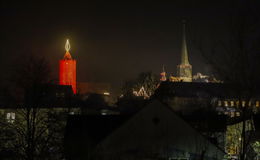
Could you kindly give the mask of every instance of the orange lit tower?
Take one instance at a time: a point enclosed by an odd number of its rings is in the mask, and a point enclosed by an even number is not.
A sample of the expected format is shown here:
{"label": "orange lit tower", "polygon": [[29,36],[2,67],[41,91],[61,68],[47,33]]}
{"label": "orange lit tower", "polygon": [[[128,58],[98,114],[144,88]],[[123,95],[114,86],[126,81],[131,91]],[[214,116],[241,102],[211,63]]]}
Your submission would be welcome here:
{"label": "orange lit tower", "polygon": [[72,59],[70,52],[69,54],[70,46],[69,40],[67,40],[65,46],[66,53],[65,54],[63,58],[59,62],[59,84],[62,85],[71,85],[73,90],[73,93],[76,94],[76,60],[74,59]]}

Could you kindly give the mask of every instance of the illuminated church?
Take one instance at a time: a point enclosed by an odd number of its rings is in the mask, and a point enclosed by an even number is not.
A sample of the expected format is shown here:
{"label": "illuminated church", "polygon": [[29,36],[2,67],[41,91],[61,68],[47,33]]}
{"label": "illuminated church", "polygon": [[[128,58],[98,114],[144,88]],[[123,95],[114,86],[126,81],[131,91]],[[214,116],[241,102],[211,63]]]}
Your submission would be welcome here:
{"label": "illuminated church", "polygon": [[177,77],[179,77],[181,81],[186,82],[192,82],[192,67],[189,62],[188,55],[187,45],[186,40],[186,23],[187,22],[183,21],[183,37],[182,42],[181,59],[181,64],[177,66]]}
{"label": "illuminated church", "polygon": [[[190,65],[189,61],[187,45],[186,38],[186,23],[187,22],[183,21],[183,34],[182,41],[181,58],[181,62],[178,66],[177,64],[177,76],[170,75],[169,77],[169,81],[174,82],[192,82],[192,65]],[[164,67],[163,68],[163,72],[161,74],[161,81],[167,81],[166,74]]]}

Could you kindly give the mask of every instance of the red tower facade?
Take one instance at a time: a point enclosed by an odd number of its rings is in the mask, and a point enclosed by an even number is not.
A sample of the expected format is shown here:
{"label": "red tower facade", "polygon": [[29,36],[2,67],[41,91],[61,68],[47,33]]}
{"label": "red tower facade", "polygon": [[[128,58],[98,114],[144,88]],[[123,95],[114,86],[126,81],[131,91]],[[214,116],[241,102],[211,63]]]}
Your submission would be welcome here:
{"label": "red tower facade", "polygon": [[70,46],[68,39],[65,46],[66,52],[64,58],[59,61],[59,84],[62,85],[71,85],[73,90],[74,95],[75,94],[77,93],[76,84],[76,60],[74,59],[72,59],[70,52],[69,54]]}

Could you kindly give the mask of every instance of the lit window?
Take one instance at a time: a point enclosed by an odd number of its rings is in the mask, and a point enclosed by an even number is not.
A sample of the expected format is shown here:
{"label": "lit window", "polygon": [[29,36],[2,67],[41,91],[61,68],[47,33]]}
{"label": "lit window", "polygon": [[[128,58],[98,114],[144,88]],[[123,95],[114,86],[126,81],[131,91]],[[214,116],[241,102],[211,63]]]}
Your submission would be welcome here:
{"label": "lit window", "polygon": [[101,115],[107,115],[107,113],[105,112],[101,112]]}
{"label": "lit window", "polygon": [[235,115],[235,113],[233,112],[231,112],[231,117],[234,117]]}
{"label": "lit window", "polygon": [[259,107],[259,101],[256,101],[256,102],[255,106],[258,107]]}
{"label": "lit window", "polygon": [[252,103],[251,102],[250,100],[248,103],[249,108],[250,107]]}
{"label": "lit window", "polygon": [[7,113],[6,116],[7,122],[12,123],[14,122],[15,118],[15,113],[11,112],[9,113]]}
{"label": "lit window", "polygon": [[110,95],[110,93],[109,92],[105,92],[102,94],[106,95]]}
{"label": "lit window", "polygon": [[224,104],[227,108],[228,104],[228,101],[224,101]]}
{"label": "lit window", "polygon": [[242,107],[245,107],[246,103],[245,101],[242,101]]}
{"label": "lit window", "polygon": [[60,97],[58,98],[62,97],[65,97],[65,93],[63,92],[59,92],[61,93],[56,93],[56,97]]}
{"label": "lit window", "polygon": [[231,101],[230,104],[232,108],[234,105],[234,101]]}
{"label": "lit window", "polygon": [[222,104],[220,100],[218,102],[218,106],[221,106]]}
{"label": "lit window", "polygon": [[236,112],[236,116],[240,116],[240,112]]}

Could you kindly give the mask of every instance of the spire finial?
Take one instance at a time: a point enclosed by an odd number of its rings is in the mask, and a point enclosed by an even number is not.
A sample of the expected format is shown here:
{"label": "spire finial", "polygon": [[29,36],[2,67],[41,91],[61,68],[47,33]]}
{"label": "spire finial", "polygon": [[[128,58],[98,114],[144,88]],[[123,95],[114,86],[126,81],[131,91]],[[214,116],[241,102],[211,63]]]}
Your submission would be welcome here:
{"label": "spire finial", "polygon": [[183,36],[186,40],[186,19],[184,19],[182,20],[183,28]]}
{"label": "spire finial", "polygon": [[189,65],[187,64],[189,64],[188,55],[187,47],[186,38],[186,20],[184,19],[182,20],[183,28],[183,32],[182,47],[181,60],[181,64]]}
{"label": "spire finial", "polygon": [[66,53],[67,52],[69,52],[70,48],[70,46],[69,39],[67,39],[65,46]]}
{"label": "spire finial", "polygon": [[163,63],[162,70],[164,72],[165,72],[165,68]]}

